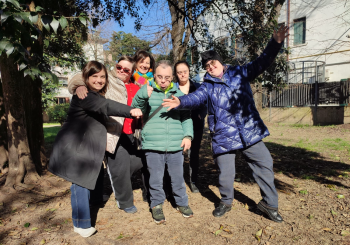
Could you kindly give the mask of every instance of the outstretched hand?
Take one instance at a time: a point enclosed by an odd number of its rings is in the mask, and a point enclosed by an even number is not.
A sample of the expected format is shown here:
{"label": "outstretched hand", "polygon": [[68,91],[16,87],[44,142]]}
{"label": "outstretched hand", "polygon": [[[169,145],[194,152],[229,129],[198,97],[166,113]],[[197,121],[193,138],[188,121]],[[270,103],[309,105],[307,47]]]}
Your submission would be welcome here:
{"label": "outstretched hand", "polygon": [[137,119],[141,117],[142,115],[142,111],[140,109],[136,108],[135,108],[131,110],[130,113],[131,116],[137,118]]}
{"label": "outstretched hand", "polygon": [[166,110],[168,111],[180,105],[181,102],[180,101],[178,98],[172,95],[172,99],[163,99],[164,102],[162,104],[163,107],[170,107]]}
{"label": "outstretched hand", "polygon": [[284,25],[281,25],[279,29],[277,30],[278,31],[274,30],[273,37],[274,38],[276,42],[280,43],[283,42],[286,37],[290,35],[289,34],[288,31],[289,27]]}

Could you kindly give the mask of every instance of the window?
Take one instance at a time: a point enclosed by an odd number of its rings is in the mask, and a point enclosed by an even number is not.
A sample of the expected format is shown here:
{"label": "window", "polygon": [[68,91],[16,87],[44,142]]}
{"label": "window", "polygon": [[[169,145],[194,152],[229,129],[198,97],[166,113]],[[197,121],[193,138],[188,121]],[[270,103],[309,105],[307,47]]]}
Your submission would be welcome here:
{"label": "window", "polygon": [[239,36],[237,38],[236,36],[235,43],[235,55],[237,59],[240,59],[244,57],[244,53],[245,49],[244,48],[243,37]]}
{"label": "window", "polygon": [[[279,53],[283,53],[284,52],[286,47],[285,46],[285,41],[284,39],[282,43],[282,47],[279,52]],[[278,29],[282,26],[286,25],[285,24],[285,22],[281,23],[278,24]]]}
{"label": "window", "polygon": [[57,103],[60,104],[69,103],[69,98],[67,97],[62,98],[64,97],[59,97],[61,98],[57,98]]}
{"label": "window", "polygon": [[297,45],[304,44],[306,39],[306,17],[294,20],[294,45]]}
{"label": "window", "polygon": [[236,52],[236,39],[233,35],[231,38],[231,50],[232,56],[235,56]]}
{"label": "window", "polygon": [[59,82],[60,85],[64,87],[67,87],[68,85],[68,81],[63,79],[60,79]]}
{"label": "window", "polygon": [[198,63],[198,58],[199,60],[198,53],[196,46],[194,46],[189,48],[188,48],[186,52],[186,60],[188,64],[192,65]]}

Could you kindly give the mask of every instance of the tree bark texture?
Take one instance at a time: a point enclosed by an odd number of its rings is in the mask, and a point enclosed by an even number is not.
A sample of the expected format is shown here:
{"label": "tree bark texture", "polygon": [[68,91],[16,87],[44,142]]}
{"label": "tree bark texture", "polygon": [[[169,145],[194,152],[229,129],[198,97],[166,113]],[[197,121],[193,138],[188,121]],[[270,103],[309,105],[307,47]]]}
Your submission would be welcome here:
{"label": "tree bark texture", "polygon": [[[183,59],[191,34],[191,29],[193,25],[191,9],[185,9],[185,1],[188,5],[192,2],[189,0],[179,0],[175,1],[168,1],[169,8],[171,16],[171,22],[172,26],[171,35],[173,49],[174,61],[175,64],[178,61]],[[186,27],[186,21],[185,17],[183,13],[186,13],[186,11],[189,11],[188,16],[188,23]]]}
{"label": "tree bark texture", "polygon": [[3,172],[4,165],[8,160],[8,147],[7,134],[6,119],[4,103],[2,87],[2,84],[0,84],[0,170],[2,174]]}
{"label": "tree bark texture", "polygon": [[30,180],[34,180],[38,179],[38,174],[32,160],[28,139],[26,125],[26,115],[24,103],[25,103],[24,96],[24,82],[23,73],[18,71],[17,66],[12,58],[7,58],[4,53],[0,58],[0,70],[1,70],[3,90],[5,106],[5,114],[7,118],[7,126],[9,166],[9,170],[5,185],[6,187],[13,188],[17,185],[20,186],[26,173]]}

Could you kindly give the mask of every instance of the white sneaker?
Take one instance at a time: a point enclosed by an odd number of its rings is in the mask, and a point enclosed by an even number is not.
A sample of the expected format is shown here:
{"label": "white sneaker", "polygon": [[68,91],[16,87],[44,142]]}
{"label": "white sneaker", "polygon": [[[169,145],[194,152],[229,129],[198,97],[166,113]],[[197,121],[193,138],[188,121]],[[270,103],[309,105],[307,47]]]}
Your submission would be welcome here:
{"label": "white sneaker", "polygon": [[95,233],[96,231],[97,230],[93,227],[87,228],[83,229],[85,228],[80,228],[74,227],[74,232],[78,233],[79,234],[83,237],[89,237]]}

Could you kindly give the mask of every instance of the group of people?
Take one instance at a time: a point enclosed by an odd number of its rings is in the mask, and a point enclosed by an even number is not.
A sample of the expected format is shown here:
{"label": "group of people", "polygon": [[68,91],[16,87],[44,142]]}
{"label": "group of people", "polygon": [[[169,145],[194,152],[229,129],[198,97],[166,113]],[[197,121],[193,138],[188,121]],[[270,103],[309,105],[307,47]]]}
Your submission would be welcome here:
{"label": "group of people", "polygon": [[[256,110],[249,82],[266,70],[278,53],[286,36],[287,28],[283,27],[275,31],[273,37],[265,49],[257,59],[243,66],[235,66],[225,65],[221,57],[213,50],[201,53],[203,67],[207,72],[201,84],[194,83],[189,77],[190,65],[184,61],[180,61],[173,65],[167,59],[156,63],[151,54],[143,50],[138,51],[133,57],[123,56],[119,59],[114,69],[109,71],[99,62],[91,61],[69,81],[69,90],[73,95],[67,119],[56,137],[49,165],[49,171],[71,182],[71,202],[74,231],[87,238],[97,231],[91,225],[90,204],[103,203],[103,158],[109,176],[118,207],[128,213],[136,213],[138,208],[134,207],[131,175],[142,168],[143,190],[143,200],[149,202],[154,221],[159,224],[165,222],[163,204],[166,198],[163,186],[164,171],[168,173],[173,195],[179,212],[186,218],[193,217],[193,212],[188,203],[183,167],[184,153],[188,151],[190,158],[190,188],[193,193],[199,193],[198,184],[199,152],[203,131],[204,119],[208,113],[208,122],[211,135],[214,159],[220,169],[219,186],[222,201],[213,211],[214,217],[220,217],[231,210],[233,199],[233,185],[235,174],[235,150],[241,150],[253,171],[254,177],[261,189],[262,198],[257,207],[276,222],[284,221],[278,212],[278,197],[274,182],[273,163],[270,153],[261,140],[270,134]],[[135,135],[135,130],[141,130],[141,151],[138,146],[138,139]]]}

